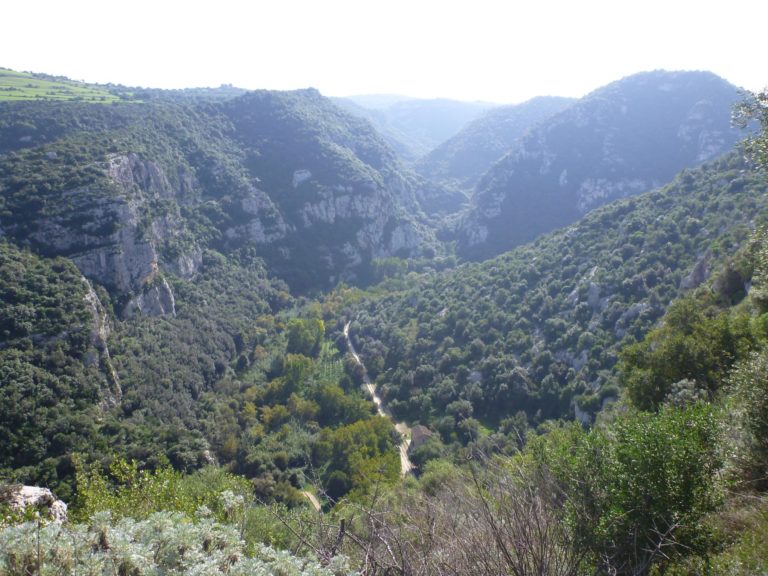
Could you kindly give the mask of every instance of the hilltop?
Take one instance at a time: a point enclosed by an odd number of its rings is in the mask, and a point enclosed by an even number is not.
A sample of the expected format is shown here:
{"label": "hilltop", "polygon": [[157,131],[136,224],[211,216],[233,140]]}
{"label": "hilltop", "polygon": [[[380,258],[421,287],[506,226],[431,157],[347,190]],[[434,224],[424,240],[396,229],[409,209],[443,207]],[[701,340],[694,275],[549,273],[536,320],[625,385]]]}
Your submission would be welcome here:
{"label": "hilltop", "polygon": [[737,88],[712,73],[655,71],[633,75],[602,87],[535,127],[483,176],[474,193],[470,207],[459,226],[459,253],[466,257],[483,258],[497,254],[534,239],[540,234],[571,224],[594,208],[611,201],[651,190],[668,182],[683,168],[695,166],[727,152],[743,135],[731,123],[732,106],[741,98]]}

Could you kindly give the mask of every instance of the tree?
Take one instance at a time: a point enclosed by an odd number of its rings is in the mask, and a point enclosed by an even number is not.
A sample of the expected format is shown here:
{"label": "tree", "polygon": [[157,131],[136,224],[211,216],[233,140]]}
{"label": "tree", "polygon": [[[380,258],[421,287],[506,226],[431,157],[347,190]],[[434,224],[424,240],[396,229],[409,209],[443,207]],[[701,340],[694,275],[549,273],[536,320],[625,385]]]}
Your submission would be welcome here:
{"label": "tree", "polygon": [[759,124],[759,130],[751,134],[746,141],[745,146],[748,155],[760,168],[768,168],[768,87],[757,93],[747,92],[745,100],[736,105],[734,112],[734,121],[736,125],[745,128],[753,126],[755,121]]}
{"label": "tree", "polygon": [[690,296],[675,302],[671,305],[661,326],[649,332],[643,341],[631,345],[622,350],[620,367],[630,400],[636,407],[646,410],[654,409],[667,400],[674,384],[686,380],[694,382],[697,388],[711,394],[715,392],[726,373],[737,359],[744,356],[756,343],[747,316],[722,313],[712,316],[702,309],[702,303]]}
{"label": "tree", "polygon": [[320,319],[315,318],[313,319],[292,319],[288,324],[288,341],[287,350],[289,353],[300,354],[307,356],[315,356],[319,351],[320,347],[325,331],[324,322]]}
{"label": "tree", "polygon": [[763,349],[737,365],[729,377],[733,388],[733,395],[741,417],[736,425],[743,430],[743,444],[740,464],[753,486],[763,489],[768,487],[768,349]]}
{"label": "tree", "polygon": [[701,403],[682,408],[664,407],[657,413],[631,411],[620,415],[609,426],[586,431],[576,424],[554,429],[544,436],[533,439],[525,450],[537,468],[551,474],[563,495],[567,520],[578,535],[579,546],[589,550],[593,561],[600,567],[600,574],[645,574],[651,565],[677,555],[706,550],[709,543],[699,527],[704,515],[715,509],[719,498],[715,477],[721,465],[718,449],[719,415],[710,405]]}

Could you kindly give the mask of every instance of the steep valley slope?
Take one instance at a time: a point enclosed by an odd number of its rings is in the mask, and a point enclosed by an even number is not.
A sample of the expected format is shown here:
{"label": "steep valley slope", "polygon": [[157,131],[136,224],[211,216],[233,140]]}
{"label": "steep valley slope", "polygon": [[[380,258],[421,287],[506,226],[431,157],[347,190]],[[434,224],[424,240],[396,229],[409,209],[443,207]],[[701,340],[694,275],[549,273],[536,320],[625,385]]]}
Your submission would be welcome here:
{"label": "steep valley slope", "polygon": [[474,191],[471,204],[458,229],[458,252],[466,258],[480,259],[495,255],[534,239],[539,235],[574,222],[591,210],[613,200],[635,195],[663,185],[684,167],[693,167],[727,152],[742,135],[731,123],[732,106],[740,98],[739,89],[711,73],[654,71],[633,75],[598,89],[533,129],[484,175]]}

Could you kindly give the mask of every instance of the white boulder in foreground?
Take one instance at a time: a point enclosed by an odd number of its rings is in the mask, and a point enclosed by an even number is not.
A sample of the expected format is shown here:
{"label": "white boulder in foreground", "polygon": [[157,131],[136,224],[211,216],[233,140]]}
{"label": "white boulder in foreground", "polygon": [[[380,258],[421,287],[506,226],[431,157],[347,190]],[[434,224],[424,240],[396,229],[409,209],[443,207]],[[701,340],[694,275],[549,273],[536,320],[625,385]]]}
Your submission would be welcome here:
{"label": "white boulder in foreground", "polygon": [[30,506],[37,508],[47,508],[50,514],[51,519],[56,522],[67,522],[67,505],[62,501],[57,499],[49,489],[32,486],[16,485],[9,485],[11,486],[0,487],[0,503],[7,503],[15,512],[22,512]]}

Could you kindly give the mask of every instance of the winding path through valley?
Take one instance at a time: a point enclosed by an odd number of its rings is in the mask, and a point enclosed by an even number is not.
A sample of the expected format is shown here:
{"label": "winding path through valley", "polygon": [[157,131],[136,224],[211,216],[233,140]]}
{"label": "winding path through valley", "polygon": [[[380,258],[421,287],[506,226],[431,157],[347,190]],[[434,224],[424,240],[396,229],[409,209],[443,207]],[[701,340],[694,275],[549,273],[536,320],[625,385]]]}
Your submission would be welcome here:
{"label": "winding path through valley", "polygon": [[377,408],[379,415],[388,418],[394,423],[396,431],[400,434],[401,441],[398,447],[399,449],[401,465],[401,476],[405,476],[409,473],[413,471],[414,467],[408,456],[408,451],[411,441],[411,430],[405,422],[395,423],[392,414],[383,403],[381,398],[377,393],[376,388],[370,379],[364,365],[361,360],[353,344],[349,335],[349,329],[352,321],[348,321],[345,325],[343,331],[348,349],[357,363],[363,368],[363,379],[365,387]]}

